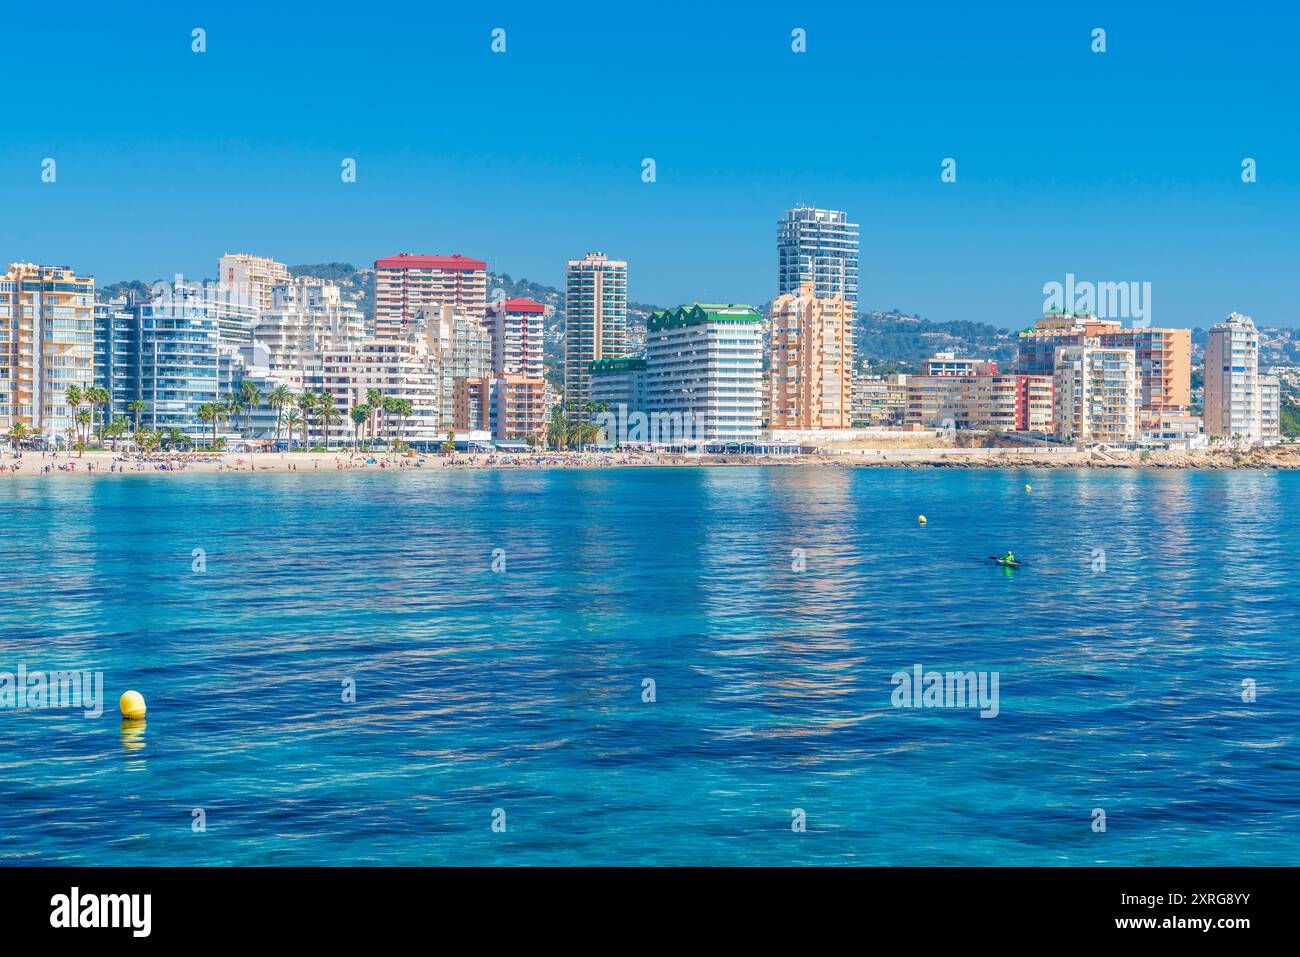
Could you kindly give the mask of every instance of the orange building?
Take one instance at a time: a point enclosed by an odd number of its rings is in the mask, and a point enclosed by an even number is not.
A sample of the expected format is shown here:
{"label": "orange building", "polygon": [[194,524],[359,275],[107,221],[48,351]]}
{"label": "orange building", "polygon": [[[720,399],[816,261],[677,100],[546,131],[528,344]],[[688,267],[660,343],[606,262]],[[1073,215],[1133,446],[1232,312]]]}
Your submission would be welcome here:
{"label": "orange building", "polygon": [[780,295],[772,302],[769,352],[770,364],[768,415],[770,429],[834,429],[851,427],[853,396],[852,367],[853,305],[841,295],[830,298],[816,298],[813,282],[803,282],[797,292]]}

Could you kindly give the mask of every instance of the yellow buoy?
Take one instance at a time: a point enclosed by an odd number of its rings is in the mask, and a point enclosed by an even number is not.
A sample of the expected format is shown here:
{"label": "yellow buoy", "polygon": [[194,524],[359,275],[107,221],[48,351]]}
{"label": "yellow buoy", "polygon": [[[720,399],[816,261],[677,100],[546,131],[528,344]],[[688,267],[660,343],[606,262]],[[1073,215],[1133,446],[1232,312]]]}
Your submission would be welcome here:
{"label": "yellow buoy", "polygon": [[122,715],[127,718],[134,719],[144,718],[146,712],[146,704],[144,698],[138,691],[129,690],[121,695],[119,704]]}
{"label": "yellow buoy", "polygon": [[924,515],[920,515],[918,518],[918,524],[924,525],[928,521]]}
{"label": "yellow buoy", "polygon": [[1025,491],[1028,492],[1032,491],[1032,485],[1026,483],[1025,487]]}

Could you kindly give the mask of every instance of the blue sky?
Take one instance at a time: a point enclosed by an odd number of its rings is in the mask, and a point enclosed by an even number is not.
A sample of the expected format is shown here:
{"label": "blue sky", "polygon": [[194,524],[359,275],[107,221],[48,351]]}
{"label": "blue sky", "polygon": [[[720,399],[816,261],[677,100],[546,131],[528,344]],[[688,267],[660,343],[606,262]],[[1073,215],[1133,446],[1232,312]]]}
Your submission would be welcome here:
{"label": "blue sky", "polygon": [[[66,263],[103,281],[212,273],[222,251],[253,251],[293,263],[344,260],[361,264],[398,251],[475,254],[514,276],[561,284],[565,259],[596,248],[629,260],[630,297],[641,302],[765,301],[775,294],[775,222],[782,208],[803,201],[847,210],[862,227],[861,305],[902,308],[930,318],[1025,326],[1041,311],[1043,284],[1074,273],[1079,280],[1151,282],[1155,324],[1207,326],[1235,308],[1271,325],[1300,323],[1292,279],[1299,254],[1300,144],[1295,122],[1300,16],[1260,5],[1160,4],[918,4],[866,11],[858,4],[347,4],[4,4],[6,111],[0,142],[0,259]],[[1257,160],[1259,182],[1241,183],[1242,158]],[[56,158],[58,182],[41,183],[42,158]],[[1107,30],[1107,53],[1090,52],[1092,28]],[[357,159],[357,183],[340,181],[342,158]],[[207,53],[191,53],[192,28],[207,30]],[[807,30],[807,53],[790,51],[792,28]],[[507,53],[490,52],[492,28],[505,28]],[[940,182],[943,158],[957,160],[957,183]],[[657,183],[641,182],[642,158],[656,159]]]}

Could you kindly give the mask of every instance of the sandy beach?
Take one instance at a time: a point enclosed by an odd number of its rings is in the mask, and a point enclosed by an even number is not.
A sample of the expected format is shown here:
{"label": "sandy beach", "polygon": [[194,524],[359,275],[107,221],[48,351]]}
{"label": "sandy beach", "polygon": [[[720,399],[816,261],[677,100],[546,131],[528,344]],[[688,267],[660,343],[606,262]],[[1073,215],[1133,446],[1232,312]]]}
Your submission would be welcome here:
{"label": "sandy beach", "polygon": [[905,447],[838,449],[798,455],[718,455],[629,452],[543,452],[524,454],[393,455],[349,451],[275,453],[271,452],[183,453],[142,456],[104,451],[87,451],[83,454],[4,450],[0,455],[0,479],[33,476],[60,478],[141,475],[227,474],[261,472],[320,473],[351,471],[401,472],[451,468],[566,468],[776,465],[786,466],[815,465],[909,468],[1197,468],[1300,469],[1300,445],[1285,445],[1265,448],[1222,448],[1188,451],[1082,450],[1064,447],[1007,448]]}

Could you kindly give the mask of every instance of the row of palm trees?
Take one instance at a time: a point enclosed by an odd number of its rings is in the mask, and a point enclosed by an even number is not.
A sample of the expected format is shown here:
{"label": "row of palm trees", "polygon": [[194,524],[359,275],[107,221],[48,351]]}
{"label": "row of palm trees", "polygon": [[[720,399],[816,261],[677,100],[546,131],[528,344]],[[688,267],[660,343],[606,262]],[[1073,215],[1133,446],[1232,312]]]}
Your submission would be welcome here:
{"label": "row of palm trees", "polygon": [[[278,444],[283,434],[291,448],[297,435],[305,447],[310,433],[315,427],[321,433],[325,450],[330,448],[331,427],[343,417],[336,405],[337,399],[332,393],[307,391],[295,393],[285,384],[278,385],[265,395],[255,383],[244,379],[236,391],[222,399],[200,405],[198,418],[212,429],[212,441],[215,448],[219,424],[243,418],[243,434],[247,437],[251,431],[251,413],[265,401],[276,413],[274,439]],[[391,423],[397,422],[399,436],[405,432],[406,421],[413,412],[413,400],[382,395],[376,388],[367,392],[367,401],[352,408],[349,415],[353,425],[353,439],[356,444],[368,432],[372,442],[377,438],[382,441]],[[395,448],[399,440],[390,438],[389,443]]]}
{"label": "row of palm trees", "polygon": [[[591,418],[594,414],[607,411],[607,403],[580,402],[568,401],[552,408],[547,430],[547,443],[550,448],[557,450],[584,446],[594,443],[599,437],[602,430],[600,425]],[[580,417],[573,414],[579,412],[584,413]]]}

